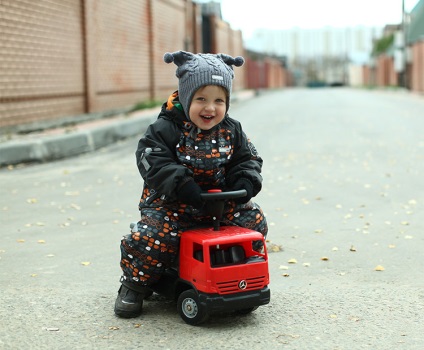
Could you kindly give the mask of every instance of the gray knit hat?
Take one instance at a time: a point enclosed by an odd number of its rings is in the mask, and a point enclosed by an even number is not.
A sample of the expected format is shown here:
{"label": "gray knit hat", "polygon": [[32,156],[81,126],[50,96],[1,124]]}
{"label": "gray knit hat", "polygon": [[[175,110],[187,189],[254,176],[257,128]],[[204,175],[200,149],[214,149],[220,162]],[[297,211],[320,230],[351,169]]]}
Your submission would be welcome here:
{"label": "gray knit hat", "polygon": [[171,53],[165,53],[164,58],[164,62],[169,63],[174,62],[178,67],[176,71],[176,75],[179,79],[178,92],[179,90],[179,100],[188,118],[189,108],[193,97],[196,91],[201,87],[207,85],[216,85],[224,87],[228,91],[227,106],[226,111],[228,111],[229,105],[229,98],[231,94],[232,86],[232,80],[234,77],[233,65],[239,67],[244,64],[244,58],[240,56],[234,58],[225,54],[195,54],[183,51]]}

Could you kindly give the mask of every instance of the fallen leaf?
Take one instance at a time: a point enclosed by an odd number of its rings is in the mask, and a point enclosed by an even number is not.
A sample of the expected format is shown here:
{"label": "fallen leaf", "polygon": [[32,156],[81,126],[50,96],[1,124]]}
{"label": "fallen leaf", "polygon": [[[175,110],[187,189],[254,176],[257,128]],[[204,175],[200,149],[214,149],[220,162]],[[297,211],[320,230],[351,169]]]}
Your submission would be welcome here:
{"label": "fallen leaf", "polygon": [[350,251],[355,252],[357,251],[355,247],[353,245],[350,247]]}
{"label": "fallen leaf", "polygon": [[282,251],[282,246],[272,243],[268,246],[267,247],[268,251],[273,252],[277,252]]}
{"label": "fallen leaf", "polygon": [[285,277],[287,277],[291,276],[287,273],[286,273],[281,276]]}
{"label": "fallen leaf", "polygon": [[408,239],[413,239],[413,236],[409,235],[405,235],[405,237],[403,238]]}
{"label": "fallen leaf", "polygon": [[81,262],[81,265],[86,266],[90,265],[90,262]]}
{"label": "fallen leaf", "polygon": [[38,274],[32,274],[29,276],[34,277],[38,276],[36,275]]}
{"label": "fallen leaf", "polygon": [[281,265],[280,264],[279,269],[285,270],[288,270],[290,268],[288,266]]}
{"label": "fallen leaf", "polygon": [[109,330],[119,330],[120,328],[116,326],[113,326],[109,327]]}
{"label": "fallen leaf", "polygon": [[28,198],[27,201],[27,203],[33,204],[37,203],[37,199],[35,198]]}
{"label": "fallen leaf", "polygon": [[55,327],[47,327],[49,328],[45,328],[45,330],[50,331],[59,331],[59,328]]}
{"label": "fallen leaf", "polygon": [[140,328],[142,325],[143,324],[134,324],[134,328]]}
{"label": "fallen leaf", "polygon": [[338,247],[334,247],[333,246],[332,251],[337,251],[340,249]]}
{"label": "fallen leaf", "polygon": [[390,244],[388,247],[391,249],[395,248],[396,246],[394,244]]}
{"label": "fallen leaf", "polygon": [[66,191],[65,194],[65,196],[79,196],[80,192],[79,194],[79,191]]}
{"label": "fallen leaf", "polygon": [[294,258],[291,259],[287,261],[289,262],[287,263],[292,264],[296,264],[297,262],[298,261]]}
{"label": "fallen leaf", "polygon": [[405,226],[408,226],[409,224],[410,223],[406,221],[402,221],[401,224]]}
{"label": "fallen leaf", "polygon": [[76,210],[81,210],[81,207],[79,205],[75,204],[71,204],[70,207]]}
{"label": "fallen leaf", "polygon": [[37,243],[42,244],[46,243],[45,240],[38,240]]}
{"label": "fallen leaf", "polygon": [[330,259],[327,257],[322,257],[321,260],[323,261],[327,261]]}
{"label": "fallen leaf", "polygon": [[383,271],[386,269],[381,265],[377,265],[374,270],[377,271]]}
{"label": "fallen leaf", "polygon": [[26,241],[23,239],[17,239],[17,242],[19,243],[23,243]]}

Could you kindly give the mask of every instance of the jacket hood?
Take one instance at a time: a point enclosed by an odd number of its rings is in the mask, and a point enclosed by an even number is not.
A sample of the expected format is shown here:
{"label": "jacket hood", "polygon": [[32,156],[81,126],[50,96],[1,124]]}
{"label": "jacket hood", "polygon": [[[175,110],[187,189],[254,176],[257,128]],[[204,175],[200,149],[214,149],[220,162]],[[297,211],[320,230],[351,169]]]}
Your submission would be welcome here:
{"label": "jacket hood", "polygon": [[[185,114],[179,99],[178,91],[176,91],[169,96],[167,101],[162,105],[161,111],[158,118],[163,118],[172,121],[186,129],[198,130],[196,131],[198,132],[202,131],[195,126],[189,119]],[[223,121],[209,130],[202,130],[203,132],[208,133],[220,127],[222,123],[226,121],[228,114],[224,117]]]}
{"label": "jacket hood", "polygon": [[170,95],[165,103],[163,104],[160,112],[158,118],[161,118],[173,121],[174,122],[179,125],[183,125],[189,122],[182,108],[178,98],[178,91],[176,91]]}

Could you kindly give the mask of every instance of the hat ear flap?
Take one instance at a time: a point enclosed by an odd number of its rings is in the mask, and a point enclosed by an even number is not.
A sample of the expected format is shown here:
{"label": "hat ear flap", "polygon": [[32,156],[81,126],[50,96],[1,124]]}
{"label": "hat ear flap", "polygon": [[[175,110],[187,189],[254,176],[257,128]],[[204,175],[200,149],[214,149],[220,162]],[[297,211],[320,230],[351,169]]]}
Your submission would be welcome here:
{"label": "hat ear flap", "polygon": [[224,62],[228,65],[233,65],[237,67],[241,67],[244,63],[245,62],[243,57],[239,56],[238,56],[234,58],[228,55],[224,54],[219,54],[219,55]]}
{"label": "hat ear flap", "polygon": [[191,59],[194,55],[191,53],[183,51],[176,51],[178,52],[168,53],[170,52],[165,53],[164,58],[164,62],[168,63],[172,63],[173,62],[178,66],[182,66],[187,61]]}

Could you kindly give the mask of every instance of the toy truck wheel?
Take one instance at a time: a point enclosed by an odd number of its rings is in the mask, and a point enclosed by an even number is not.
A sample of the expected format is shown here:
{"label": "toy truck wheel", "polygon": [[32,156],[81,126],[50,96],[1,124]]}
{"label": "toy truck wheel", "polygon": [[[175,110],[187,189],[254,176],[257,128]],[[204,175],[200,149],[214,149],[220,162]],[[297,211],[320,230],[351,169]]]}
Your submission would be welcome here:
{"label": "toy truck wheel", "polygon": [[259,307],[257,306],[249,308],[241,309],[236,310],[236,313],[240,315],[245,315],[249,314],[254,311]]}
{"label": "toy truck wheel", "polygon": [[208,319],[208,315],[204,307],[200,304],[199,299],[196,293],[193,289],[190,289],[185,291],[180,294],[178,299],[177,304],[178,311],[182,319],[188,324],[192,325],[196,325],[200,324]]}

